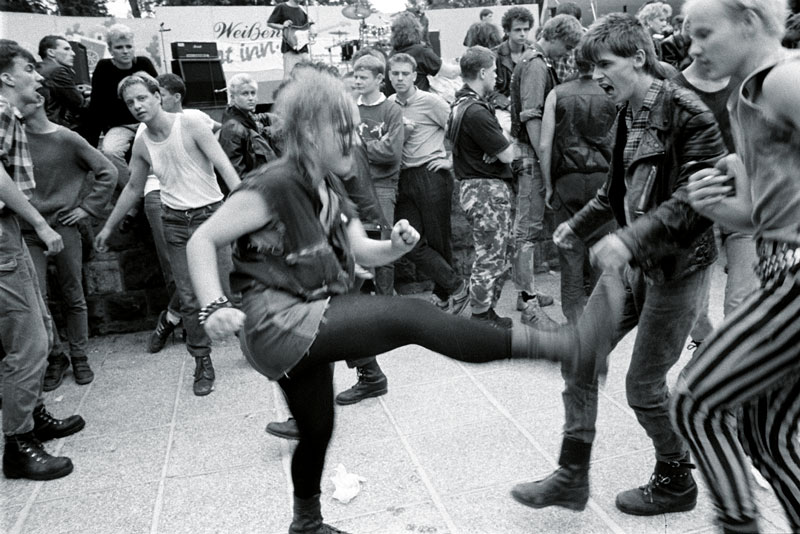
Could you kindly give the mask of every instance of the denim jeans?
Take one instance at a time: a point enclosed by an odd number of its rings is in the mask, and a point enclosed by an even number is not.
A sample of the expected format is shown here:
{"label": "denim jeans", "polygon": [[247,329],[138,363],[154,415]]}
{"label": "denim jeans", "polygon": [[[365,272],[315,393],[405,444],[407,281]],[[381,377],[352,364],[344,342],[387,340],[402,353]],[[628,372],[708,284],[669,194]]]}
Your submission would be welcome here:
{"label": "denim jeans", "polygon": [[17,218],[6,210],[5,214],[0,214],[0,352],[3,356],[0,362],[0,376],[2,380],[2,430],[5,435],[13,435],[28,432],[33,429],[33,411],[37,405],[43,404],[42,387],[52,335],[52,323],[44,305],[34,267],[21,233]]}
{"label": "denim jeans", "polygon": [[544,199],[545,195],[544,182],[538,160],[533,149],[528,143],[515,142],[515,153],[519,155],[519,159],[515,160],[515,165],[519,170],[516,215],[513,232],[514,246],[513,273],[513,280],[517,291],[524,291],[531,295],[535,294],[534,267],[534,250],[536,243],[545,239],[544,223],[545,205]]}
{"label": "denim jeans", "polygon": [[[67,337],[69,344],[69,353],[71,357],[86,357],[88,345],[88,317],[87,306],[82,283],[82,249],[81,236],[77,225],[67,226],[57,224],[52,227],[62,238],[64,249],[51,259],[55,263],[57,280],[66,306],[66,317]],[[49,257],[45,255],[46,247],[35,233],[26,231],[23,235],[30,252],[45,305],[48,301],[47,268]]]}
{"label": "denim jeans", "polygon": [[[394,220],[394,216],[397,199],[397,186],[384,186],[376,184],[375,189],[376,195],[386,221],[391,224]],[[383,266],[376,267],[374,283],[376,294],[392,296],[394,292],[394,265],[391,263]],[[386,239],[390,238],[391,232],[391,227],[382,233],[382,239]]]}
{"label": "denim jeans", "polygon": [[128,124],[110,128],[104,135],[102,143],[102,152],[114,165],[117,169],[118,175],[117,188],[121,190],[128,183],[130,175],[126,158],[134,139],[138,124]]}
{"label": "denim jeans", "polygon": [[[634,328],[638,328],[626,381],[627,399],[639,422],[653,442],[657,460],[668,461],[682,459],[688,448],[671,424],[669,413],[669,392],[666,381],[667,372],[678,361],[688,334],[698,314],[700,298],[710,281],[710,269],[705,269],[694,272],[679,280],[669,281],[659,285],[649,284],[639,269],[627,267],[622,273],[603,272],[577,325],[582,349],[592,352],[589,360],[600,361],[606,358],[621,339]],[[564,431],[565,437],[590,444],[595,438],[598,397],[598,380],[591,381],[581,378],[584,374],[563,366],[562,372],[566,385],[563,395],[566,415]]]}
{"label": "denim jeans", "polygon": [[166,241],[165,242],[162,220],[162,205],[159,189],[146,194],[144,198],[144,207],[145,215],[150,225],[159,263],[161,268],[169,298],[168,309],[174,316],[180,316],[180,299],[178,294],[170,265]]}
{"label": "denim jeans", "polygon": [[[201,307],[207,303],[200,304],[195,294],[188,271],[188,259],[186,253],[186,245],[193,234],[221,205],[222,201],[202,207],[188,210],[175,210],[162,205],[162,219],[164,235],[167,246],[170,264],[180,302],[180,310],[184,327],[187,332],[187,349],[192,356],[201,357],[211,355],[211,341],[204,329],[199,323],[198,316]],[[219,274],[223,289],[226,295],[231,298],[229,276],[233,266],[230,246],[218,248],[217,253]]]}
{"label": "denim jeans", "polygon": [[453,179],[449,172],[444,170],[433,172],[423,166],[401,170],[395,214],[395,220],[406,219],[420,234],[420,240],[413,250],[406,254],[406,258],[413,262],[422,272],[434,281],[434,294],[442,300],[448,299],[449,295],[456,291],[461,283],[461,279],[452,267],[451,228],[451,209],[453,186]]}
{"label": "denim jeans", "polygon": [[[742,303],[747,297],[759,288],[759,282],[753,266],[758,262],[755,243],[753,236],[736,232],[730,234],[721,229],[720,236],[722,247],[725,254],[727,279],[726,283],[723,308],[725,318]],[[708,290],[704,295],[700,314],[690,334],[692,340],[702,342],[710,335],[714,328],[710,321],[708,314],[709,299],[710,295]]]}
{"label": "denim jeans", "polygon": [[[563,313],[571,324],[576,324],[586,304],[587,296],[595,286],[600,273],[589,264],[588,250],[604,235],[613,229],[613,222],[609,222],[596,231],[584,242],[576,240],[570,250],[558,247],[558,254],[561,271],[561,296]],[[594,173],[590,174],[572,173],[557,178],[554,185],[555,193],[552,203],[555,209],[555,221],[556,225],[569,220],[593,198],[606,179],[607,173]]]}

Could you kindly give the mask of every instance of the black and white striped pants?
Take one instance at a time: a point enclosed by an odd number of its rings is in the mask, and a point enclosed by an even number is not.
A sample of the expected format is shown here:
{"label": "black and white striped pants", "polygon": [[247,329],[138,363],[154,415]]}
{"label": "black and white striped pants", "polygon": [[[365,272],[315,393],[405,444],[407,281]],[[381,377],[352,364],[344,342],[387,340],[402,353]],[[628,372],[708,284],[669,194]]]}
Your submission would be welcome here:
{"label": "black and white striped pants", "polygon": [[678,431],[686,440],[707,482],[721,522],[728,525],[741,524],[758,517],[744,456],[748,455],[773,488],[787,515],[794,532],[800,532],[800,445],[797,438],[798,422],[800,415],[800,271],[796,270],[781,283],[756,292],[728,317],[705,343],[683,372],[673,397],[672,417]]}

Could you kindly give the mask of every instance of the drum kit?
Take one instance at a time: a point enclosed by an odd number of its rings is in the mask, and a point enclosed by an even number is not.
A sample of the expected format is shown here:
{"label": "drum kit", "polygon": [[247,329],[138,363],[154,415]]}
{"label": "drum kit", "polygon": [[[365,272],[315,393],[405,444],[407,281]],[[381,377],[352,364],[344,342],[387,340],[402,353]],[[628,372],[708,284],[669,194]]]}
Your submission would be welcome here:
{"label": "drum kit", "polygon": [[374,25],[367,24],[366,20],[375,13],[365,0],[357,0],[356,4],[345,6],[342,10],[342,15],[346,18],[359,21],[358,39],[348,39],[350,33],[343,31],[334,31],[329,33],[337,37],[338,41],[326,48],[332,54],[331,49],[341,47],[341,62],[349,62],[356,51],[368,46],[385,47],[389,46],[390,29],[388,21],[379,16],[379,23]]}

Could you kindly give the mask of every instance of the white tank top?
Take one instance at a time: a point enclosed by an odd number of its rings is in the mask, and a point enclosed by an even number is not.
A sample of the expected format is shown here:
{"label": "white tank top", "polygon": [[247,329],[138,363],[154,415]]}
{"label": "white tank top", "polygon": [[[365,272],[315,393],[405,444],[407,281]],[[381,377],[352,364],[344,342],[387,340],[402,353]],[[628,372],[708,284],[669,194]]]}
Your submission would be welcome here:
{"label": "white tank top", "polygon": [[176,114],[170,134],[164,141],[159,142],[153,141],[145,132],[141,136],[149,152],[153,172],[161,182],[161,202],[170,208],[180,210],[199,208],[219,201],[223,199],[211,162],[206,160],[203,166],[191,159],[184,148],[182,132],[183,126],[181,114]]}

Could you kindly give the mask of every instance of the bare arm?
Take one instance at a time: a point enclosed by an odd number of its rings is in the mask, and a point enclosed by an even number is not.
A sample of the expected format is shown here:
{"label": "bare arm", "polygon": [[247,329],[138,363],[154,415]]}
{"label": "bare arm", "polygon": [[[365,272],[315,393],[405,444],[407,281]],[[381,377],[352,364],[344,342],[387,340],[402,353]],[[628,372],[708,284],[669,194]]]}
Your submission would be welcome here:
{"label": "bare arm", "polygon": [[187,252],[189,272],[199,303],[205,305],[213,301],[224,294],[220,281],[217,263],[217,249],[230,243],[242,236],[263,227],[269,221],[269,210],[258,192],[247,190],[235,192],[193,235],[187,245]]}
{"label": "bare arm", "polygon": [[197,145],[201,152],[207,156],[228,186],[231,191],[242,181],[220,145],[215,138],[213,133],[198,120],[193,118],[188,121],[190,126],[190,130]]}
{"label": "bare arm", "polygon": [[538,153],[540,160],[540,168],[542,172],[546,193],[545,198],[548,205],[552,196],[553,188],[551,172],[552,149],[555,130],[555,110],[557,101],[556,92],[552,90],[546,98],[540,132]]}
{"label": "bare arm", "polygon": [[351,243],[351,248],[357,263],[362,266],[369,267],[384,265],[395,261],[411,250],[419,240],[419,233],[404,219],[397,222],[392,229],[391,239],[387,240],[376,240],[368,238],[359,219],[352,219],[346,229]]}
{"label": "bare arm", "polygon": [[119,197],[109,217],[95,239],[95,248],[101,252],[106,250],[106,242],[111,233],[117,226],[125,215],[137,204],[143,193],[148,173],[150,169],[150,163],[144,143],[140,135],[134,142],[130,165],[130,178]]}

